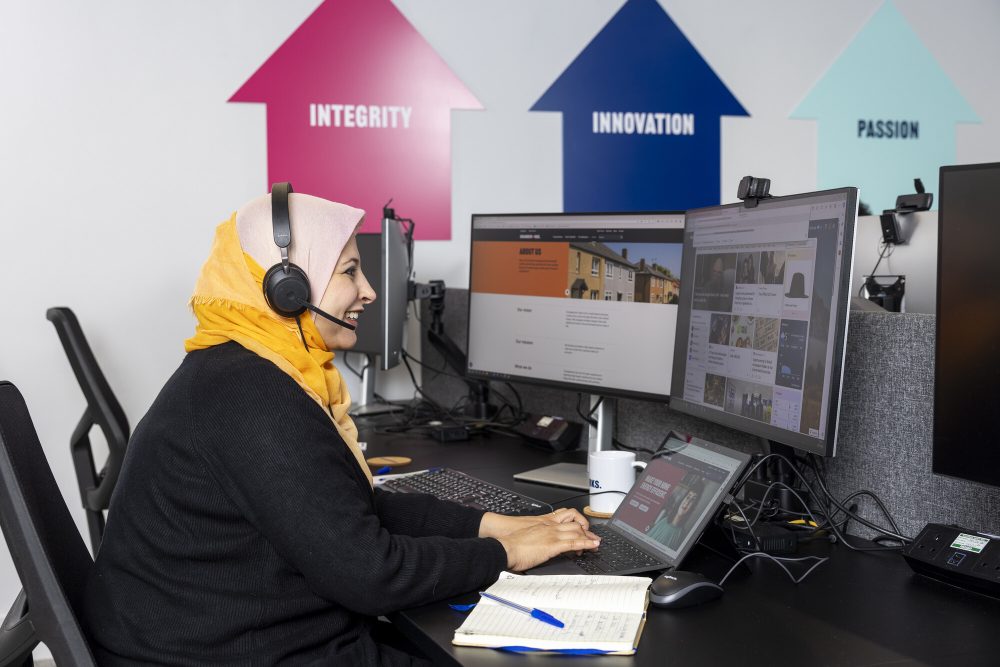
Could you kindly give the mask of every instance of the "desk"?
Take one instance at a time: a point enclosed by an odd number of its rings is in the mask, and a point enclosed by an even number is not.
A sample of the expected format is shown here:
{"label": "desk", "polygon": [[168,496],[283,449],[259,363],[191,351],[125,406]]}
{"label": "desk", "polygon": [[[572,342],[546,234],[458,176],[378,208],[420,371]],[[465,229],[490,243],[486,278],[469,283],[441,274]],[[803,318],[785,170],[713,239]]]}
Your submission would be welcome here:
{"label": "desk", "polygon": [[[759,559],[748,561],[748,569],[740,568],[726,583],[726,594],[718,601],[682,610],[649,609],[647,622],[636,656],[579,658],[590,667],[646,665],[741,665],[795,666],[928,665],[1000,665],[1000,602],[916,577],[897,553],[853,553],[842,545],[813,544],[814,554],[832,557],[796,587],[775,564]],[[560,461],[582,461],[582,452],[554,454],[532,449],[514,439],[500,436],[446,444],[400,435],[368,436],[369,455],[400,454],[414,458],[413,469],[445,465],[552,503],[577,492],[513,481],[511,475],[522,470]],[[568,658],[556,656],[517,656],[487,649],[451,646],[451,637],[465,617],[442,602],[397,613],[391,619],[438,664],[479,666],[552,664]],[[716,558],[696,550],[684,566],[718,577],[721,564]],[[473,602],[475,594],[457,597],[454,602]],[[582,497],[569,504],[579,507],[586,503]]]}

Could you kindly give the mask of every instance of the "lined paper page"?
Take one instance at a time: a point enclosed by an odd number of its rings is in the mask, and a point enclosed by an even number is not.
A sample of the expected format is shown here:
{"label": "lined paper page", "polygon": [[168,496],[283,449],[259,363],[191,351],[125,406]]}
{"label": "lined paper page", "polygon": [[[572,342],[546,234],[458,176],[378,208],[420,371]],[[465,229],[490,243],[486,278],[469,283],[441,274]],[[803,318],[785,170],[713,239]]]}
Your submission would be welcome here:
{"label": "lined paper page", "polygon": [[[504,572],[498,581],[489,588],[488,592],[525,606],[534,607],[552,613],[551,608],[601,611],[642,612],[646,605],[646,592],[652,580],[647,577],[589,575],[508,576]],[[498,604],[484,598],[480,604]]]}
{"label": "lined paper page", "polygon": [[631,650],[643,618],[641,613],[626,614],[603,611],[574,610],[553,608],[545,610],[566,624],[564,628],[558,628],[507,607],[495,604],[478,604],[455,634],[455,642],[494,646],[513,645],[528,645],[539,648],[559,648],[582,647],[610,650]]}

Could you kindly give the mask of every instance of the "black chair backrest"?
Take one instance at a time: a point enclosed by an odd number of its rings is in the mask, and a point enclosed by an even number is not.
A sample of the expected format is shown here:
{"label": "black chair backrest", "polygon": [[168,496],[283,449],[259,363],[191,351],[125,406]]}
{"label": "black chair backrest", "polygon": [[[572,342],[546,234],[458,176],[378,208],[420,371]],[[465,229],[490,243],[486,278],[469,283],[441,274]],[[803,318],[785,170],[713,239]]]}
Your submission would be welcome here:
{"label": "black chair backrest", "polygon": [[[85,396],[87,407],[71,437],[71,451],[84,509],[86,510],[92,545],[95,554],[103,537],[104,521],[103,510],[107,509],[122,466],[130,430],[127,418],[104,376],[72,310],[66,307],[55,307],[47,310],[46,316],[54,324],[78,382]],[[102,471],[97,470],[88,434],[95,424],[102,430],[108,446],[108,455]]]}
{"label": "black chair backrest", "polygon": [[95,663],[78,621],[85,580],[93,561],[73,521],[47,462],[23,398],[14,384],[0,381],[0,524],[27,598],[27,610],[22,623],[30,624],[37,639],[45,643],[59,667],[91,666]]}

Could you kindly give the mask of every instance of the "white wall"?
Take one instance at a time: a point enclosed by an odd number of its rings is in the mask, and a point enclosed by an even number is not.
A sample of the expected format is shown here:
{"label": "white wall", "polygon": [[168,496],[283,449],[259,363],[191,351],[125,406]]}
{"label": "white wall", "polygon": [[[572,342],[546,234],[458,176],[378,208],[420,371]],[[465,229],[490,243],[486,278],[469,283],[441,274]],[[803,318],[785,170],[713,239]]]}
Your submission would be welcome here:
{"label": "white wall", "polygon": [[[193,329],[185,304],[217,223],[267,185],[264,105],[226,104],[226,100],[318,4],[317,0],[107,0],[97,3],[66,0],[8,0],[0,4],[0,174],[6,195],[0,212],[3,316],[0,325],[0,378],[13,380],[25,395],[55,474],[72,509],[79,506],[66,444],[84,403],[52,326],[43,318],[46,307],[65,304],[76,311],[104,370],[134,425],[183,356],[181,344]],[[561,120],[559,115],[526,111],[622,5],[622,0],[396,0],[397,5],[483,103],[486,111],[453,113],[453,241],[419,243],[414,257],[418,280],[442,278],[451,286],[467,286],[468,219],[472,212],[557,211],[561,208]],[[728,201],[740,176],[750,173],[772,177],[776,194],[816,188],[816,129],[812,122],[787,120],[787,116],[879,5],[878,0],[736,2],[732,0],[663,0],[663,6],[753,116],[723,121],[721,185]],[[969,0],[945,5],[936,0],[897,0],[899,8],[982,119],[982,124],[958,126],[958,162],[1000,161],[1000,94],[995,63],[1000,62],[1000,6],[993,0]],[[13,598],[20,585],[5,553],[0,554],[0,606]],[[398,372],[379,384],[384,395],[410,395],[409,381]],[[73,509],[83,532],[83,512]]]}
{"label": "white wall", "polygon": [[905,243],[889,247],[879,264],[879,258],[882,248],[882,233],[878,216],[865,216],[858,218],[852,278],[854,294],[857,294],[866,276],[878,265],[877,275],[904,275],[906,280],[904,306],[906,312],[936,314],[937,282],[938,217],[936,210],[898,216],[900,231]]}

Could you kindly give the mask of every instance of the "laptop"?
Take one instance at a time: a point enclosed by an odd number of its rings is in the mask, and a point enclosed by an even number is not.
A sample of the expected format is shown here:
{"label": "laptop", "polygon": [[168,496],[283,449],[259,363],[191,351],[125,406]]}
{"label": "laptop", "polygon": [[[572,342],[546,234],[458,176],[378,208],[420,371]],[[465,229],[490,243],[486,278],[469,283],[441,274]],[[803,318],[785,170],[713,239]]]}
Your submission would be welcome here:
{"label": "laptop", "polygon": [[750,460],[750,455],[696,438],[688,442],[671,436],[660,455],[651,459],[608,523],[592,525],[592,530],[602,537],[601,547],[594,551],[560,556],[530,570],[526,574],[598,574],[621,575],[676,568],[697,542],[705,528],[714,517]]}

